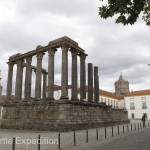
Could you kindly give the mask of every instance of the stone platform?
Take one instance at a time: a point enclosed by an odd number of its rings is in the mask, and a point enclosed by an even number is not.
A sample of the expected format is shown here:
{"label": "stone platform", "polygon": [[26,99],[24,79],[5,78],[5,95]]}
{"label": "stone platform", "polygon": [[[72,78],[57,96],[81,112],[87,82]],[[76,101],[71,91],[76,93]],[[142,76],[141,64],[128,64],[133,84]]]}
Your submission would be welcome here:
{"label": "stone platform", "polygon": [[3,118],[0,124],[1,128],[9,129],[38,130],[61,131],[67,131],[84,129],[89,128],[93,128],[111,125],[119,124],[128,123],[129,121],[127,117],[127,112],[122,109],[112,108],[104,104],[98,103],[87,102],[79,101],[61,100],[57,101],[50,101],[46,99],[44,100],[33,100],[25,102],[11,103],[2,104],[4,108],[3,113]]}

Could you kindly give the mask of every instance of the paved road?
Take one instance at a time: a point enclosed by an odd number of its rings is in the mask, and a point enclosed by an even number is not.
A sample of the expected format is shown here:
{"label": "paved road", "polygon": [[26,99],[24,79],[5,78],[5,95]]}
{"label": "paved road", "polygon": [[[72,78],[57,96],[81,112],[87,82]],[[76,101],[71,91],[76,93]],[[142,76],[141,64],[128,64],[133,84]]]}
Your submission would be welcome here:
{"label": "paved road", "polygon": [[[150,128],[147,122],[147,128],[141,130],[141,126],[138,126],[137,122],[132,122],[132,127],[131,129],[131,124],[127,125],[114,126],[113,129],[114,136],[112,138],[112,127],[107,127],[107,137],[105,140],[105,128],[99,128],[98,131],[98,140],[97,142],[96,135],[96,129],[89,129],[88,132],[88,144],[86,141],[86,130],[82,130],[76,131],[76,146],[73,146],[73,139],[74,135],[73,132],[65,132],[61,133],[60,144],[61,150],[150,150]],[[26,131],[12,130],[8,130],[0,129],[0,150],[11,150],[12,148],[12,144],[7,144],[9,143],[4,142],[6,138],[10,140],[14,137],[25,140],[33,140],[37,139],[39,134],[40,134],[42,139],[45,138],[51,141],[52,140],[53,141],[54,139],[58,140],[58,132],[36,131]],[[23,142],[20,144],[16,144],[16,149],[14,150],[37,150],[38,145],[32,143],[27,145],[27,144]],[[50,143],[46,144],[41,144],[41,150],[58,150],[58,144],[56,143]],[[118,126],[119,128],[119,136],[118,133]]]}
{"label": "paved road", "polygon": [[87,150],[150,150],[150,128],[145,128],[147,129],[143,129],[139,131],[130,133],[128,134],[122,135],[122,136],[117,138],[113,138],[108,140],[103,143],[95,143],[95,145],[88,145],[88,147],[84,147],[80,148],[78,146],[78,149]]}

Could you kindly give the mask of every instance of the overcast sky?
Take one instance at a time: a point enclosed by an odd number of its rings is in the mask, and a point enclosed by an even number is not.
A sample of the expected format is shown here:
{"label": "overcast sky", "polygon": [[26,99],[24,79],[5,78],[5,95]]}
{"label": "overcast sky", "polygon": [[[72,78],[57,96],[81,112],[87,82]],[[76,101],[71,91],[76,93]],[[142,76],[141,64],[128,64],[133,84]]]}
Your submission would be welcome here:
{"label": "overcast sky", "polygon": [[[150,67],[148,67],[148,63],[150,63],[150,27],[146,26],[144,22],[140,19],[135,25],[130,26],[125,26],[113,23],[115,18],[104,20],[98,16],[98,8],[100,4],[99,0],[49,0],[0,0],[0,68],[2,71],[2,79],[3,93],[7,92],[6,91],[7,75],[8,67],[6,63],[11,55],[18,53],[24,53],[35,49],[37,45],[41,45],[45,46],[50,41],[63,36],[67,36],[76,41],[79,45],[88,54],[87,63],[92,63],[99,67],[100,83],[100,88],[104,90],[114,91],[114,83],[119,77],[121,72],[123,74],[124,78],[130,82],[130,90],[150,89]],[[55,71],[56,75],[55,79],[55,83],[60,82],[60,65],[61,50],[56,55],[56,62],[55,60],[56,67]],[[44,59],[44,64],[46,63],[46,59]],[[69,55],[69,59],[71,59],[71,55]],[[46,65],[44,66],[46,70]]]}

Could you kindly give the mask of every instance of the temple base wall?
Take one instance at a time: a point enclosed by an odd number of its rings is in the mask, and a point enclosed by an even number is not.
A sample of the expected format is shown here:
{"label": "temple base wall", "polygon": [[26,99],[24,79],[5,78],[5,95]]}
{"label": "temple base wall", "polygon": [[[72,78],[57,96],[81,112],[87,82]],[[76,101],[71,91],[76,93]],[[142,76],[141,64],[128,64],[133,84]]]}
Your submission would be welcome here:
{"label": "temple base wall", "polygon": [[4,109],[3,110],[3,114],[2,119],[0,124],[1,128],[9,129],[38,130],[61,131],[81,130],[82,129],[93,128],[112,125],[118,124],[129,123],[127,111],[125,111],[122,109],[114,109],[107,106],[103,104],[91,103],[87,102],[75,101],[66,101],[62,100],[56,101],[46,101],[48,100],[36,101],[35,100],[30,102],[8,103],[3,105]]}

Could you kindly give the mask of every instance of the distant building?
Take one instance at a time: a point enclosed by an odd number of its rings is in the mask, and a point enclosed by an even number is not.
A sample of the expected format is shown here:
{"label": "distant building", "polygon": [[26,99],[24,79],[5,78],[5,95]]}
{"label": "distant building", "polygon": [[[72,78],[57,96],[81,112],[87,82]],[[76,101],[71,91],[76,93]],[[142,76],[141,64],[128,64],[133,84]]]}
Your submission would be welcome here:
{"label": "distant building", "polygon": [[115,87],[115,95],[119,96],[123,96],[128,93],[130,93],[129,88],[129,82],[126,80],[124,80],[122,73],[119,78],[119,80],[114,83]]}
{"label": "distant building", "polygon": [[[99,97],[100,95],[99,99],[99,103],[100,102],[106,103],[106,105],[110,105],[114,108],[118,108],[118,101],[124,97],[118,96],[117,96],[113,93],[106,91],[100,89],[99,92]],[[61,96],[61,86],[57,85],[55,85],[54,90],[54,96],[55,100],[59,100]],[[68,94],[70,100],[71,97],[71,85],[68,85]],[[78,88],[78,97],[80,100],[80,88]],[[86,98],[88,95],[89,94],[86,94]],[[86,86],[86,90],[87,92],[87,88]]]}
{"label": "distant building", "polygon": [[123,107],[127,109],[128,113],[128,118],[131,119],[141,119],[143,114],[145,114],[147,119],[150,119],[150,90],[142,90],[138,91],[132,91],[132,92],[125,95],[123,100],[119,101],[119,107]]}

